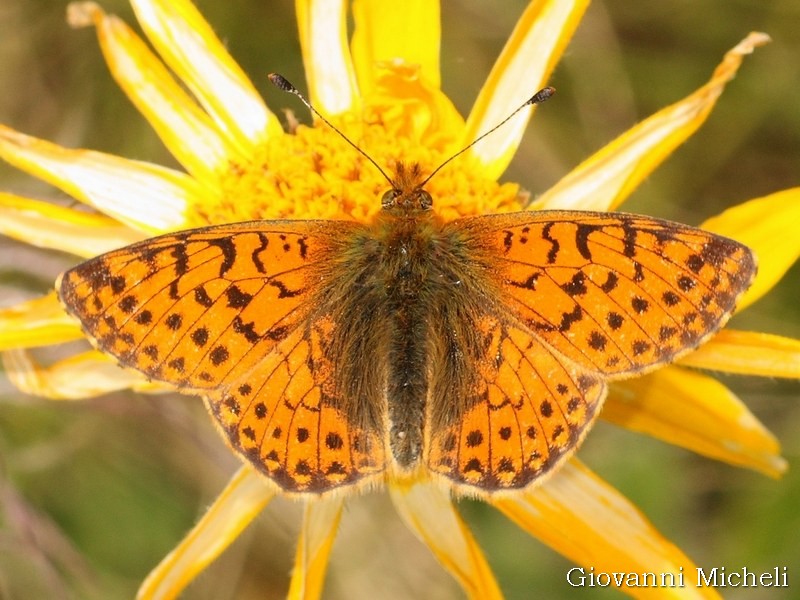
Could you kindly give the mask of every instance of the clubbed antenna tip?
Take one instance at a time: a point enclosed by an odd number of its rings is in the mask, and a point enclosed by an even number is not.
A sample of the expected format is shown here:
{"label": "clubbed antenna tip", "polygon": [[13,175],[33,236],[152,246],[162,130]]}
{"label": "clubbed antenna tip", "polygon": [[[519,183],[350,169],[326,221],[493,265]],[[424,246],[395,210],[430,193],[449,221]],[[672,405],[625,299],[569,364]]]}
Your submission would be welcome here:
{"label": "clubbed antenna tip", "polygon": [[545,87],[539,91],[530,98],[526,104],[530,105],[542,103],[554,95],[556,91],[554,87]]}
{"label": "clubbed antenna tip", "polygon": [[271,83],[283,91],[295,94],[297,93],[297,89],[285,78],[281,75],[276,73],[271,73],[267,76]]}

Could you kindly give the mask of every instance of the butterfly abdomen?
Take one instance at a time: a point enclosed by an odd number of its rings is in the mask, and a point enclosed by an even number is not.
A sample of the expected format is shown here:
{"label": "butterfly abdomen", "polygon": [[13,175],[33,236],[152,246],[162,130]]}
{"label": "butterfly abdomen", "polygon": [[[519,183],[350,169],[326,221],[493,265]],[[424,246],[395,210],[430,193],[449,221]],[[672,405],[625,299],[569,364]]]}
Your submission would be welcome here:
{"label": "butterfly abdomen", "polygon": [[[406,471],[416,468],[422,457],[425,445],[426,427],[430,425],[431,417],[439,427],[459,412],[451,408],[465,401],[474,378],[464,366],[478,345],[471,330],[476,309],[476,298],[469,295],[477,291],[463,267],[469,253],[452,237],[437,227],[433,220],[418,222],[408,219],[389,229],[382,241],[382,255],[375,261],[384,278],[382,283],[389,326],[389,337],[386,376],[389,430],[389,446],[397,467]],[[460,398],[441,393],[442,386],[449,391],[458,390]]]}
{"label": "butterfly abdomen", "polygon": [[428,322],[431,307],[429,301],[431,295],[430,266],[432,239],[423,229],[401,227],[390,232],[385,241],[383,260],[384,264],[386,303],[390,328],[389,353],[387,359],[387,392],[390,448],[397,465],[403,470],[414,469],[422,452],[424,422],[429,381],[427,348]]}
{"label": "butterfly abdomen", "polygon": [[331,333],[326,350],[335,369],[332,398],[337,399],[335,407],[366,431],[387,431],[388,449],[401,471],[414,470],[422,453],[426,399],[429,384],[427,343],[430,315],[430,255],[433,233],[420,230],[401,220],[362,231],[343,243],[335,269],[322,275],[327,283],[315,301],[322,313],[331,314],[336,326]]}

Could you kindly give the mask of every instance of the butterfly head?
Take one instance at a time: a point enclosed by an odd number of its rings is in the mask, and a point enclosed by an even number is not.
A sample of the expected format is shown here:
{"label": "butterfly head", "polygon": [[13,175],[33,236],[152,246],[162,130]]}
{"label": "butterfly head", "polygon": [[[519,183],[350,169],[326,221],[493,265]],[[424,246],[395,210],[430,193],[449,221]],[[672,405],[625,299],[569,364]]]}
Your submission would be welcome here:
{"label": "butterfly head", "polygon": [[399,161],[395,169],[395,177],[391,180],[392,189],[386,191],[381,199],[381,208],[391,214],[400,215],[415,215],[430,210],[433,205],[433,199],[429,193],[422,188],[427,180],[422,178],[422,171],[417,163],[406,165]]}
{"label": "butterfly head", "polygon": [[392,214],[412,215],[427,211],[431,209],[433,201],[431,195],[422,187],[427,180],[422,178],[422,172],[419,164],[415,163],[408,166],[398,161],[395,171],[395,177],[391,180],[392,188],[384,193],[381,200],[382,209]]}

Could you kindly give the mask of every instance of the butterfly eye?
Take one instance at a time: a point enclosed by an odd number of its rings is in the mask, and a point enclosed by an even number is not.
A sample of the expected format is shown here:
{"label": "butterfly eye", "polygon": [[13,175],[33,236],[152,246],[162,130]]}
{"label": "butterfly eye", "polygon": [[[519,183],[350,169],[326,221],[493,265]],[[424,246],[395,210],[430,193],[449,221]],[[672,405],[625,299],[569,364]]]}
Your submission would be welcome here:
{"label": "butterfly eye", "polygon": [[383,208],[388,208],[394,205],[396,199],[400,194],[399,190],[392,189],[385,192],[382,197],[381,204]]}
{"label": "butterfly eye", "polygon": [[431,195],[427,191],[423,190],[418,190],[419,197],[419,201],[421,209],[428,209],[432,206],[433,202]]}

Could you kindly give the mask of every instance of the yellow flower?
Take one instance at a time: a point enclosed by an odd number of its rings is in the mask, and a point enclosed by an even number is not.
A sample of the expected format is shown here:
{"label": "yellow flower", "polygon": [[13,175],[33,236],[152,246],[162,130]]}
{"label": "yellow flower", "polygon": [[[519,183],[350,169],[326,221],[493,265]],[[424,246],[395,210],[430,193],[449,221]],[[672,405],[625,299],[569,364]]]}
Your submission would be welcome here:
{"label": "yellow flower", "polygon": [[[198,12],[187,0],[131,0],[141,25],[157,55],[129,28],[91,2],[71,4],[69,18],[74,25],[94,25],[114,77],[181,165],[182,171],[86,150],[70,150],[0,126],[0,154],[7,162],[55,186],[98,212],[61,207],[9,194],[0,194],[0,232],[26,243],[88,257],[155,234],[209,224],[286,217],[366,219],[377,210],[386,181],[327,126],[303,127],[287,134]],[[383,166],[400,159],[431,169],[502,119],[547,81],[586,8],[586,2],[534,1],[526,8],[466,120],[441,91],[439,58],[440,18],[437,2],[388,3],[364,0],[353,2],[354,34],[347,40],[346,3],[297,0],[297,13],[310,101]],[[692,94],[648,118],[589,158],[531,204],[518,185],[498,182],[516,150],[532,112],[530,108],[469,151],[431,181],[429,188],[443,217],[543,208],[610,210],[619,206],[653,169],[702,124],[744,57],[769,38],[754,32],[728,52],[707,83]],[[775,439],[730,391],[715,379],[685,367],[772,377],[800,378],[800,342],[774,335],[726,330],[678,363],[643,377],[615,384],[601,418],[714,458],[778,477],[786,468]],[[520,526],[577,564],[603,571],[693,572],[693,563],[655,530],[627,500],[573,458],[554,476],[533,489],[487,501]],[[21,390],[48,398],[87,398],[122,388],[157,393],[166,388],[135,373],[120,371],[106,355],[88,350],[44,367],[36,363],[27,349],[83,338],[78,325],[63,313],[53,293],[0,311],[0,347],[9,379]],[[215,559],[275,495],[249,466],[243,466],[190,533],[145,580],[138,594],[142,598],[172,598]],[[500,589],[478,546],[445,491],[427,481],[391,482],[388,491],[400,516],[472,598],[500,598]],[[767,293],[800,255],[800,242],[793,225],[800,219],[800,188],[745,202],[700,225],[749,245],[759,257],[759,277],[738,307],[742,309]],[[320,593],[345,499],[335,496],[307,502],[288,595],[293,598],[316,598]],[[716,596],[712,589],[673,589],[674,594]],[[643,597],[648,591],[630,587],[624,591]]]}

